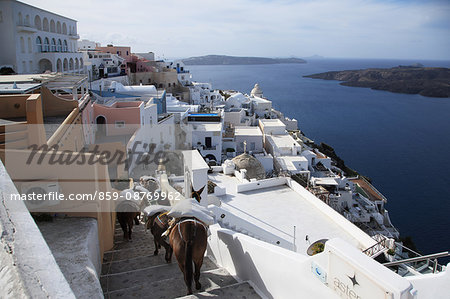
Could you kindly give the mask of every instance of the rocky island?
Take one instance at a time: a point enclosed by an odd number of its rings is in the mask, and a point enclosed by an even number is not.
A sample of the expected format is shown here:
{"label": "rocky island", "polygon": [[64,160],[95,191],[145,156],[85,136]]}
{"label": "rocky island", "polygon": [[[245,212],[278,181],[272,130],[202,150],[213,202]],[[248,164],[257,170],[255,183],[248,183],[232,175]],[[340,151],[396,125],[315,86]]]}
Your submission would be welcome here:
{"label": "rocky island", "polygon": [[388,69],[372,68],[360,70],[333,71],[322,73],[303,76],[308,78],[345,81],[339,84],[346,86],[359,87],[367,87],[378,90],[384,90],[397,93],[416,94],[429,97],[439,97],[443,98],[450,97],[450,68],[445,68],[414,66],[399,66]]}
{"label": "rocky island", "polygon": [[270,64],[293,63],[306,63],[306,61],[302,59],[298,58],[276,58],[254,57],[242,57],[219,55],[205,55],[207,56],[191,57],[182,60],[187,65],[243,65],[266,64]]}

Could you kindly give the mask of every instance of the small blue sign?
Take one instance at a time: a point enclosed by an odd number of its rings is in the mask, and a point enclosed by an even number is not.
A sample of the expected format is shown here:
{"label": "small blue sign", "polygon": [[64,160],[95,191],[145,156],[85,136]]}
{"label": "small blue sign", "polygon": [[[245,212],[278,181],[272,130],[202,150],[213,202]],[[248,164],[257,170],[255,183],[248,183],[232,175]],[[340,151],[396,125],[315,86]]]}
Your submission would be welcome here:
{"label": "small blue sign", "polygon": [[327,274],[325,270],[324,270],[313,261],[312,263],[311,261],[311,269],[312,273],[322,281],[322,283],[326,284],[327,278]]}

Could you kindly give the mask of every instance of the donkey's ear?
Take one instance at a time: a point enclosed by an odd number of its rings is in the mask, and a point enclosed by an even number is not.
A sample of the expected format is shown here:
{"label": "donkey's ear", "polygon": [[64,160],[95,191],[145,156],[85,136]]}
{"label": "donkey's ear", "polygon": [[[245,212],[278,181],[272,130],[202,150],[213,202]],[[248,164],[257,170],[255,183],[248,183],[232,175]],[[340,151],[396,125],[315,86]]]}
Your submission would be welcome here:
{"label": "donkey's ear", "polygon": [[200,195],[203,191],[205,187],[204,185],[203,187],[196,192]]}

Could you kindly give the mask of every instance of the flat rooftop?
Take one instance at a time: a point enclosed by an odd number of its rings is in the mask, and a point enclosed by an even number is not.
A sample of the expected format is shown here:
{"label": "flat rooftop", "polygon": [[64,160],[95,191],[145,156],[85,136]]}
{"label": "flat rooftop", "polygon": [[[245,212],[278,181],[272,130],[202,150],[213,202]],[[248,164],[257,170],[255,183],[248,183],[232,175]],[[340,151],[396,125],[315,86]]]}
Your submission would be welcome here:
{"label": "flat rooftop", "polygon": [[284,148],[291,147],[294,145],[298,147],[301,145],[293,138],[293,137],[288,134],[283,134],[285,135],[266,135],[266,139],[273,143],[274,144],[279,148]]}
{"label": "flat rooftop", "polygon": [[253,126],[236,126],[235,129],[235,136],[262,136],[263,135],[259,127]]}
{"label": "flat rooftop", "polygon": [[222,124],[220,123],[192,123],[190,124],[194,131],[221,131],[222,129]]}
{"label": "flat rooftop", "polygon": [[11,83],[0,83],[0,94],[22,94],[30,92],[40,87],[42,85],[39,83],[21,83],[17,84]]}
{"label": "flat rooftop", "polygon": [[361,247],[362,241],[355,238],[352,234],[341,227],[328,215],[318,209],[298,193],[286,185],[239,193],[236,192],[236,185],[240,183],[236,177],[213,173],[208,176],[209,180],[215,183],[220,187],[225,187],[227,194],[221,198],[222,204],[222,208],[267,231],[286,240],[293,240],[294,236],[294,226],[296,226],[296,238],[297,252],[305,255],[309,246],[314,242],[321,239],[329,239],[337,237],[341,238],[345,240],[356,247]]}

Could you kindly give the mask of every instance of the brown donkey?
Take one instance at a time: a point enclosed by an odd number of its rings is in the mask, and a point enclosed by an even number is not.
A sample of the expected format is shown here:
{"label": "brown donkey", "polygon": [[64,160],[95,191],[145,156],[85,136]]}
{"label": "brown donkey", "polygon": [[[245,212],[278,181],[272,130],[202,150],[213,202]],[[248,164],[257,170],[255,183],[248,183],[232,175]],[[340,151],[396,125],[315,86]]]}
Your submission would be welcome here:
{"label": "brown donkey", "polygon": [[139,207],[132,202],[126,201],[122,201],[117,207],[117,218],[120,225],[123,231],[124,235],[124,239],[130,241],[132,240],[131,235],[132,234],[133,222],[137,225],[139,225],[138,217],[140,214]]}
{"label": "brown donkey", "polygon": [[[200,270],[207,245],[207,226],[200,221],[192,217],[193,218],[181,218],[178,223],[174,226],[169,235],[171,245],[181,271],[183,271],[185,283],[187,287],[187,295],[192,294],[192,281],[194,277],[195,285],[197,290],[201,289],[201,285],[199,281],[200,275]],[[193,263],[195,267],[195,273],[193,273]]]}
{"label": "brown donkey", "polygon": [[169,263],[171,262],[172,254],[173,252],[171,246],[166,242],[165,238],[161,236],[169,227],[169,222],[172,218],[166,214],[168,212],[160,212],[153,215],[148,219],[147,224],[147,229],[150,228],[154,239],[155,248],[154,255],[158,255],[158,251],[162,246],[166,249],[165,258],[166,262]]}
{"label": "brown donkey", "polygon": [[[201,285],[199,281],[200,275],[200,270],[203,262],[203,258],[207,247],[207,227],[204,223],[193,217],[185,217],[178,219],[177,223],[172,228],[169,235],[170,244],[177,260],[181,271],[183,271],[185,283],[187,287],[187,295],[192,294],[192,281],[194,277],[195,285],[197,290],[201,289]],[[191,197],[196,199],[200,203],[202,192],[206,186],[196,191],[192,188]],[[193,263],[195,267],[195,273],[193,273]]]}

